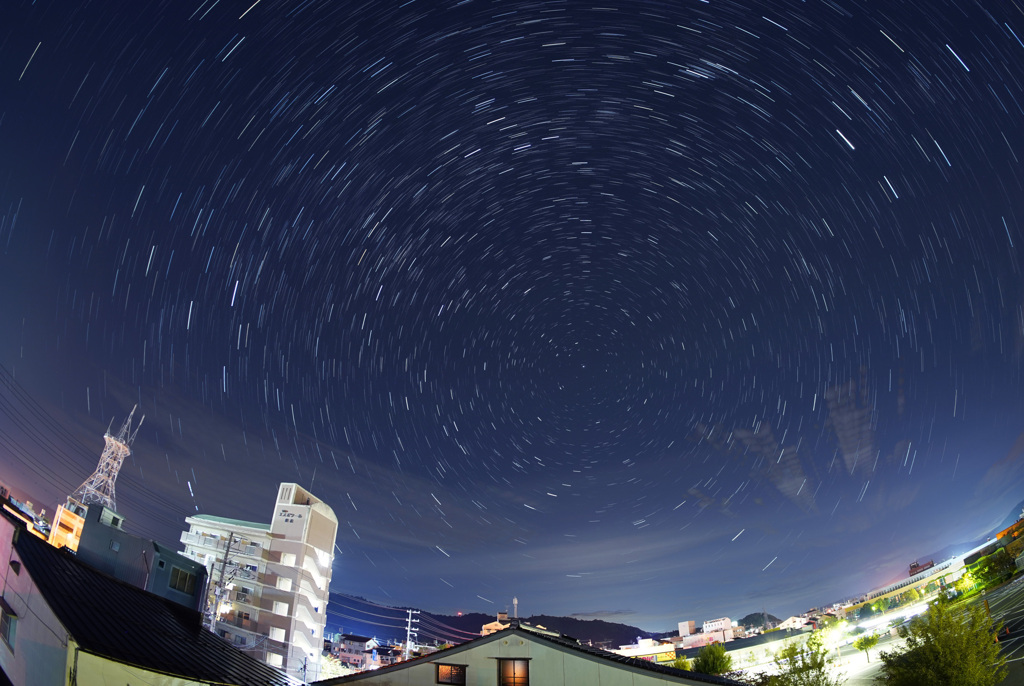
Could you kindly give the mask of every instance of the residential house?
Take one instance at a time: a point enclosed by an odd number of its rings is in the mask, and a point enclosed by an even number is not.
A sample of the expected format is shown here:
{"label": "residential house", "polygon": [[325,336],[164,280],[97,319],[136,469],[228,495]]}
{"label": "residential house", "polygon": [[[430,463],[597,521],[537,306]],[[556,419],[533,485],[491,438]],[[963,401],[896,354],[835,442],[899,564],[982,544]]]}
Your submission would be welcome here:
{"label": "residential house", "polygon": [[741,686],[739,682],[722,677],[683,671],[644,660],[619,656],[609,652],[585,646],[575,639],[527,625],[512,618],[507,628],[448,649],[379,669],[317,682],[315,686],[386,686],[432,686],[436,684],[471,684],[475,686],[520,686],[531,683],[547,686],[592,686],[596,684],[628,684],[632,686],[667,686],[673,684],[696,686],[710,684]]}
{"label": "residential house", "polygon": [[297,683],[280,672],[248,656],[202,627],[201,613],[104,574],[79,560],[68,550],[54,548],[30,533],[18,519],[0,512],[0,616],[0,669],[13,686],[104,686],[110,684],[159,684],[163,686],[196,686],[214,684],[241,686],[289,686]]}
{"label": "residential house", "polygon": [[88,507],[78,545],[77,554],[78,559],[111,576],[195,610],[202,611],[206,600],[207,570],[204,565],[149,539],[139,537],[124,531],[124,517],[104,506],[94,503]]}
{"label": "residential house", "polygon": [[381,646],[377,639],[354,634],[342,634],[333,645],[330,653],[345,665],[357,669],[368,669],[367,653]]}

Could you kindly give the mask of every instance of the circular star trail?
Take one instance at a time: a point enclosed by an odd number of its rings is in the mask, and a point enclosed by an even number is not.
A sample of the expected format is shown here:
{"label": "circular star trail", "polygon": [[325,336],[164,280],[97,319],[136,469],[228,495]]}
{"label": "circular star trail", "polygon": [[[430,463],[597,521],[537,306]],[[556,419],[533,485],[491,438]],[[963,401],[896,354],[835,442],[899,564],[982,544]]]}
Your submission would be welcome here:
{"label": "circular star trail", "polygon": [[[264,442],[258,455],[211,448],[221,466],[180,450],[166,471],[241,469],[304,480],[315,467],[339,516],[346,555],[334,577],[387,592],[409,582],[452,605],[489,589],[452,568],[468,562],[504,590],[513,568],[533,581],[537,598],[571,597],[588,608],[610,592],[643,617],[665,617],[623,588],[663,595],[681,573],[708,582],[715,564],[729,567],[711,605],[680,592],[670,613],[751,611],[767,596],[796,610],[865,590],[879,578],[849,575],[805,599],[795,570],[836,577],[818,558],[827,541],[889,538],[897,549],[913,537],[878,533],[896,518],[912,530],[972,472],[969,488],[1004,514],[1019,478],[975,484],[1007,454],[1020,430],[1019,363],[1024,331],[1020,269],[1024,22],[1016,11],[967,3],[767,2],[299,2],[83,2],[67,10],[18,1],[4,11],[2,136],[8,149],[0,221],[6,260],[34,286],[40,346],[56,359],[81,359],[156,408],[170,396],[217,414]],[[414,541],[383,543],[395,576],[376,587],[378,557],[364,549],[365,526],[412,529]],[[12,307],[5,321],[17,327],[25,314]],[[172,497],[193,502],[178,480]],[[719,562],[691,569],[690,557]],[[345,485],[360,470],[367,482]]]}

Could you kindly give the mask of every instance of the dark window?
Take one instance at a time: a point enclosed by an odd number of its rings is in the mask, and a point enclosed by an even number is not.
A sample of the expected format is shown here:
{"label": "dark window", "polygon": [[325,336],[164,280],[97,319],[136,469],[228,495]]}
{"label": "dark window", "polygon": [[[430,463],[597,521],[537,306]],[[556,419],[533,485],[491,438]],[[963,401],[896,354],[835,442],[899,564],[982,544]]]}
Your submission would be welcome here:
{"label": "dark window", "polygon": [[163,568],[165,567],[165,562],[164,560],[160,560],[159,562],[158,560],[158,567],[162,569]]}
{"label": "dark window", "polygon": [[0,610],[0,637],[12,652],[14,651],[17,618],[14,614],[7,611],[7,607]]}
{"label": "dark window", "polygon": [[196,578],[194,574],[188,572],[177,567],[172,567],[169,584],[169,587],[190,595],[194,594]]}
{"label": "dark window", "polygon": [[447,684],[466,685],[466,665],[437,664],[436,684]]}
{"label": "dark window", "polygon": [[109,544],[109,549],[115,552],[118,552],[120,547],[119,542],[112,540],[111,540]]}
{"label": "dark window", "polygon": [[112,526],[114,527],[118,527],[120,523],[121,520],[117,517],[112,517],[111,522]]}
{"label": "dark window", "polygon": [[529,686],[529,661],[524,659],[498,659],[498,686]]}

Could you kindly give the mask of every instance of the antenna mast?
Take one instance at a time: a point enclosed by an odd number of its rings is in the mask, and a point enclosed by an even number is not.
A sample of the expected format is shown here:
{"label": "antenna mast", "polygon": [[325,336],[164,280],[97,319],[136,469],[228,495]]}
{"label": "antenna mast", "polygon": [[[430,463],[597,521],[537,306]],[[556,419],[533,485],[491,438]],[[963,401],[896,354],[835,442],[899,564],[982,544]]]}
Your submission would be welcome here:
{"label": "antenna mast", "polygon": [[84,505],[99,504],[116,511],[115,482],[120,468],[125,458],[131,454],[131,446],[144,420],[144,415],[133,430],[131,424],[137,406],[136,404],[116,435],[112,435],[109,430],[104,435],[105,445],[96,469],[69,498]]}

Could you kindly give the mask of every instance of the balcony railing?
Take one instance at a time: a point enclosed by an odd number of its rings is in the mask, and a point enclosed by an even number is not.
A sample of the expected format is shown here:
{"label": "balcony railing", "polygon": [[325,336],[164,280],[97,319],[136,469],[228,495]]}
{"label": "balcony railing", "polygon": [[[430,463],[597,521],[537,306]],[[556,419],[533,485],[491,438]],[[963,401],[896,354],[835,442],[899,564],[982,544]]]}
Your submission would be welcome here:
{"label": "balcony railing", "polygon": [[[180,537],[180,541],[186,544],[204,548],[211,548],[218,551],[225,551],[227,540],[214,536],[209,536],[187,532],[183,532]],[[243,545],[236,541],[232,544],[230,552],[233,555],[238,555],[252,557],[260,557],[262,554],[262,547],[251,544]]]}

